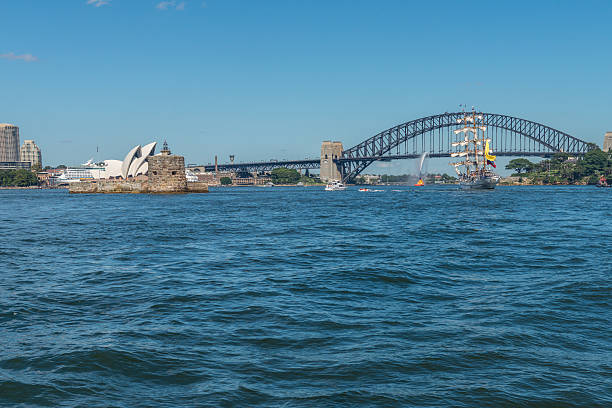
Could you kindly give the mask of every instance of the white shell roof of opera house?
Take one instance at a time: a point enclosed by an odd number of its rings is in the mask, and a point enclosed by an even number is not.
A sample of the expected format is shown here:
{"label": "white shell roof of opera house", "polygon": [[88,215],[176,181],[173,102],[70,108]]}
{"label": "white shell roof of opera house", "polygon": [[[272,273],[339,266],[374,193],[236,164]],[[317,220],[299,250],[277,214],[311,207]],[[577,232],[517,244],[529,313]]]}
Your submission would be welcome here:
{"label": "white shell roof of opera house", "polygon": [[154,155],[157,142],[153,142],[144,146],[138,145],[134,147],[128,152],[123,161],[117,160],[104,160],[104,178],[117,178],[121,177],[126,180],[129,177],[135,177],[139,175],[146,175],[148,171],[148,158]]}

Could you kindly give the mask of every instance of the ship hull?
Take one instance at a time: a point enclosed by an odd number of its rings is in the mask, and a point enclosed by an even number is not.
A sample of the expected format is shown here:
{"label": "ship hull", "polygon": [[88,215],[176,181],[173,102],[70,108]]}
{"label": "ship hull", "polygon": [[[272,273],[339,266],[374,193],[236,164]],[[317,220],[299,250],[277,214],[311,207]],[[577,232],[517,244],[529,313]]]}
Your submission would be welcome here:
{"label": "ship hull", "polygon": [[488,177],[478,178],[459,182],[462,189],[466,189],[487,190],[494,189],[498,182],[498,178]]}

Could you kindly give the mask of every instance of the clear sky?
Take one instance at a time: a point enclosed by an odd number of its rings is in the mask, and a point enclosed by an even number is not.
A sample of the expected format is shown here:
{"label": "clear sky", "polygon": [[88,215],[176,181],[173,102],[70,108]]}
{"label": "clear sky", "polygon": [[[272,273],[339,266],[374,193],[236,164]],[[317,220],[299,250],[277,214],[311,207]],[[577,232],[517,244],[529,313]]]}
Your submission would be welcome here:
{"label": "clear sky", "polygon": [[[612,130],[612,3],[608,1],[400,1],[284,0],[275,1],[193,0],[175,1],[145,0],[0,0],[0,121],[20,125],[22,139],[34,139],[43,150],[44,165],[77,164],[89,159],[122,159],[131,146],[167,139],[172,151],[184,155],[188,163],[209,163],[216,153],[223,162],[233,153],[238,161],[318,157],[321,140],[341,140],[347,148],[388,127],[423,116],[457,110],[460,103],[475,105],[484,111],[507,114],[538,121],[600,145],[606,130]],[[414,164],[394,162],[392,172],[403,172]]]}

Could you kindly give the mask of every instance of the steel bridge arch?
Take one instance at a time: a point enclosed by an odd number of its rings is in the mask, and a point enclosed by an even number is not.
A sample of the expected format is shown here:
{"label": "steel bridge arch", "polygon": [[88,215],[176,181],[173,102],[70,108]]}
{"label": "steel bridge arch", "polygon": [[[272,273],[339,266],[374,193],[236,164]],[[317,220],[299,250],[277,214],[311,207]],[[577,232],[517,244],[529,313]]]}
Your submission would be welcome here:
{"label": "steel bridge arch", "polygon": [[[431,144],[426,148],[426,144],[424,140],[420,149],[414,148],[412,152],[408,152],[407,142],[427,133],[446,128],[459,127],[464,126],[457,122],[464,116],[464,112],[455,112],[434,115],[413,120],[387,129],[344,151],[342,157],[336,161],[341,169],[343,180],[353,179],[375,161],[397,158],[409,158],[427,152],[434,157],[448,157],[452,151],[450,147],[450,136],[446,146]],[[495,128],[520,135],[532,141],[534,149],[529,151],[523,151],[519,149],[508,149],[496,150],[496,155],[548,155],[557,152],[564,152],[577,155],[584,154],[595,146],[554,128],[532,121],[507,115],[488,113],[477,113],[483,116],[483,123],[489,128]],[[398,149],[403,143],[407,146],[404,154],[394,156],[390,154],[393,149]],[[412,145],[417,146],[417,142]]]}

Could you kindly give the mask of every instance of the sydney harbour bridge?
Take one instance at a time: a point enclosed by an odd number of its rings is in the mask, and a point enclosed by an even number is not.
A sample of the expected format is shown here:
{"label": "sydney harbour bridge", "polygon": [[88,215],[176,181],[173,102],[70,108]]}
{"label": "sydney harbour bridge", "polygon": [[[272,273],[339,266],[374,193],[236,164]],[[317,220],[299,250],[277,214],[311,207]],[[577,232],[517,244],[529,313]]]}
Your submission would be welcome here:
{"label": "sydney harbour bridge", "polygon": [[[431,158],[451,157],[451,153],[458,151],[450,144],[457,140],[454,130],[464,127],[460,120],[465,116],[464,111],[434,115],[409,121],[385,130],[348,149],[343,149],[341,142],[322,142],[321,157],[312,159],[237,163],[227,163],[215,165],[196,166],[206,171],[266,172],[281,167],[296,169],[321,169],[321,178],[340,178],[345,181],[352,180],[374,162],[416,158],[427,152]],[[560,151],[573,155],[582,155],[597,146],[586,142],[557,129],[532,121],[506,115],[490,113],[477,113],[483,116],[483,124],[487,126],[486,136],[491,139],[491,146],[496,156],[533,156],[548,157]]]}

